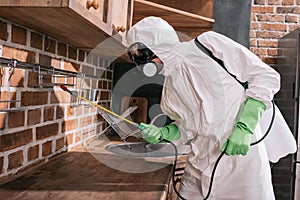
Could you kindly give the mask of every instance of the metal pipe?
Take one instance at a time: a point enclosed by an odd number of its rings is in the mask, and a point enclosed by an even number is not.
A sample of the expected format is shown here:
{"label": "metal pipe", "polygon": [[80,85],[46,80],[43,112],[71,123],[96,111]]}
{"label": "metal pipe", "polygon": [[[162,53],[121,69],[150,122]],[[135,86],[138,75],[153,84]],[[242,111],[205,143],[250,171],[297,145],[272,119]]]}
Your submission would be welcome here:
{"label": "metal pipe", "polygon": [[[50,74],[55,74],[67,76],[72,77],[80,77],[82,73],[80,72],[74,72],[66,70],[60,69],[58,69],[54,67],[48,67],[37,64],[32,64],[24,62],[19,61],[15,59],[9,59],[1,57],[0,58],[0,64],[4,64],[10,67],[12,66],[15,68],[34,71],[43,72]],[[95,79],[99,77],[91,75],[90,75],[85,75],[86,78],[91,78]]]}

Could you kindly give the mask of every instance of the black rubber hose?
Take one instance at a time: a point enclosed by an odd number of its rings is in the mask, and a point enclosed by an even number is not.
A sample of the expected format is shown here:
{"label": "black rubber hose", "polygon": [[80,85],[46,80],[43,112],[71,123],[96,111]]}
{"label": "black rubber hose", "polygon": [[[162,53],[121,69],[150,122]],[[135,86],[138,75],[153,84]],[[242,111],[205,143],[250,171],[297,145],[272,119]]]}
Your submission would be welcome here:
{"label": "black rubber hose", "polygon": [[[177,148],[175,144],[169,141],[165,140],[162,141],[170,143],[174,148],[175,154],[173,169],[172,179],[173,185],[172,183],[175,192],[178,197],[183,200],[187,200],[185,198],[180,195],[176,188],[175,177],[175,172],[177,161],[178,156],[178,152]],[[209,188],[207,195],[205,196],[203,200],[207,200],[211,194],[214,177],[216,170],[217,167],[221,159],[224,155],[225,153],[225,149],[219,156],[217,159],[213,169],[210,181]],[[262,138],[257,141],[250,144],[250,146],[253,146],[259,143],[264,140],[269,133],[273,125],[275,117],[275,105],[274,100],[272,100],[273,110],[273,112],[270,124],[266,132]]]}

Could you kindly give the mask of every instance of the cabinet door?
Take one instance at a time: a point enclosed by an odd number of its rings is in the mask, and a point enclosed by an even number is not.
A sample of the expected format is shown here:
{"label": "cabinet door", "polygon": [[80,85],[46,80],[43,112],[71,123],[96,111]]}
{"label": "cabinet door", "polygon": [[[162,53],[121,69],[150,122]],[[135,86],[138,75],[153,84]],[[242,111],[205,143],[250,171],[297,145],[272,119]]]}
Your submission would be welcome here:
{"label": "cabinet door", "polygon": [[128,27],[127,22],[129,17],[131,16],[129,12],[132,10],[128,9],[131,5],[132,1],[124,0],[110,0],[109,5],[108,15],[108,19],[107,24],[111,26],[112,30],[112,34],[118,34],[121,36],[119,40],[120,40],[121,43],[125,44],[125,36],[126,30]]}
{"label": "cabinet door", "polygon": [[[103,12],[104,8],[104,0],[71,0],[70,3],[71,4],[76,4],[76,2],[84,8],[86,8],[86,10],[84,10],[82,14],[87,13],[96,17],[101,21],[103,21],[104,15],[105,13]],[[73,1],[75,2],[72,2]]]}
{"label": "cabinet door", "polygon": [[70,0],[68,6],[76,12],[86,19],[91,23],[100,28],[106,33],[111,36],[117,33],[121,35],[120,42],[124,41],[126,28],[127,20],[128,0]]}

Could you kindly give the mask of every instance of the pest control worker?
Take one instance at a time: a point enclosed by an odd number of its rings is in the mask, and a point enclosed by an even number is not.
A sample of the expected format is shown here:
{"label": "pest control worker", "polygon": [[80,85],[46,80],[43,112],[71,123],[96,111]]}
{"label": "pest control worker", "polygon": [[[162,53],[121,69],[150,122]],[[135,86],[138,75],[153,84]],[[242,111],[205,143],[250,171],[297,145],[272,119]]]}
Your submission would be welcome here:
{"label": "pest control worker", "polygon": [[[264,200],[274,200],[274,194],[271,179],[271,175],[266,147],[263,142],[250,148],[250,143],[262,137],[262,132],[258,122],[265,110],[271,108],[273,96],[280,89],[280,75],[243,46],[222,35],[212,31],[206,32],[196,38],[217,57],[223,61],[228,71],[224,70],[216,61],[199,49],[194,40],[186,42],[180,42],[176,32],[166,21],[156,17],[147,17],[136,24],[130,29],[127,35],[129,45],[128,52],[130,57],[147,76],[159,73],[165,76],[161,105],[163,112],[169,116],[175,122],[170,125],[160,128],[153,125],[143,124],[145,128],[142,132],[143,138],[150,143],[158,143],[162,138],[172,141],[184,136],[188,132],[193,133],[194,138],[191,143],[191,152],[188,159],[180,191],[181,196],[190,200],[196,200],[203,199],[208,191],[210,179],[215,162],[221,151],[225,151],[226,155],[220,162],[214,179],[212,192],[209,199]],[[246,90],[236,79],[242,82],[249,82]],[[230,75],[229,73],[233,74],[236,78]]]}

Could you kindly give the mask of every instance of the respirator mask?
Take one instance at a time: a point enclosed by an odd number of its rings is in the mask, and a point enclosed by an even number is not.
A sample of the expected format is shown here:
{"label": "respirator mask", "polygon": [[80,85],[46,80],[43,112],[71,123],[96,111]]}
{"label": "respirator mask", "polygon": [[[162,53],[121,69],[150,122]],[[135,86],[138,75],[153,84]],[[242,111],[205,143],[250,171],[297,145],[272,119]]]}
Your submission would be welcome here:
{"label": "respirator mask", "polygon": [[162,66],[162,63],[161,66],[153,61],[153,59],[158,58],[153,52],[142,43],[140,42],[136,42],[129,46],[128,50],[128,54],[133,63],[135,63],[136,66],[138,70],[142,72],[145,76],[149,77],[153,77],[155,75],[161,70]]}

